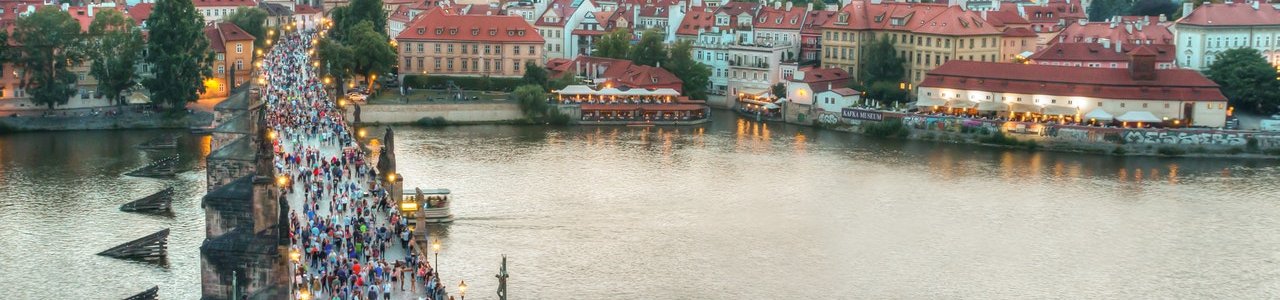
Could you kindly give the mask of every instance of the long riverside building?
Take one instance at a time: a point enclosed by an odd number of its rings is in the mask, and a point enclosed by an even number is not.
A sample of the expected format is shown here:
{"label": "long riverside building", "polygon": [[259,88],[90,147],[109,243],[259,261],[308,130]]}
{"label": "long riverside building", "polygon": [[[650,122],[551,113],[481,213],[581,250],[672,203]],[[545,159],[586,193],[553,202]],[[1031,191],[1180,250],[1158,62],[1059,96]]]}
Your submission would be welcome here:
{"label": "long riverside building", "polygon": [[526,62],[542,67],[544,60],[544,39],[535,28],[519,16],[473,15],[455,15],[438,8],[433,8],[417,18],[395,38],[399,48],[398,58],[401,76],[416,74],[467,76],[522,77]]}

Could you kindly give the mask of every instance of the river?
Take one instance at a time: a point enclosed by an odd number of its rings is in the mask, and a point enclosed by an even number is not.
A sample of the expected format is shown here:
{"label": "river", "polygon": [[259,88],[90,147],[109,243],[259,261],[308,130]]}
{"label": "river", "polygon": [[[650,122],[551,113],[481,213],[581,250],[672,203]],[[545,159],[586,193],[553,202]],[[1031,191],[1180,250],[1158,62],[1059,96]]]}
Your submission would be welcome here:
{"label": "river", "polygon": [[[457,222],[434,231],[444,242],[438,268],[453,290],[464,279],[473,299],[493,299],[500,255],[509,256],[509,294],[516,299],[657,299],[1065,298],[1280,298],[1280,163],[1267,160],[1228,160],[1121,157],[1023,151],[910,141],[882,141],[839,132],[739,120],[719,110],[711,125],[678,128],[469,126],[436,128],[396,127],[398,167],[407,187],[451,188]],[[0,135],[0,268],[0,290],[17,291],[18,299],[88,295],[92,298],[119,298],[158,283],[166,299],[193,299],[199,295],[198,246],[203,237],[203,214],[199,204],[204,178],[198,159],[191,159],[191,171],[171,180],[129,178],[119,174],[144,163],[148,155],[131,147],[160,132],[31,133]],[[95,252],[165,227],[173,227],[169,269],[95,256]],[[176,219],[118,212],[117,206],[166,185],[178,185]],[[199,158],[204,139],[190,138],[182,152]]]}

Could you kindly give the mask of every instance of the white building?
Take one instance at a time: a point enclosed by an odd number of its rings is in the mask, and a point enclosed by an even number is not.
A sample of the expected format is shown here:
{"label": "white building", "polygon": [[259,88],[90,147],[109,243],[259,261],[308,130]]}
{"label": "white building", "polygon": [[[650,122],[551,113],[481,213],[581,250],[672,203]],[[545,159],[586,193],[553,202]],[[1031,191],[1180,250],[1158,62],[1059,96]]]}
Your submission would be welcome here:
{"label": "white building", "polygon": [[233,13],[239,7],[243,6],[254,7],[258,6],[257,1],[253,0],[193,0],[193,4],[203,17],[206,23],[212,23],[221,22],[227,16]]}
{"label": "white building", "polygon": [[572,32],[588,16],[594,17],[594,13],[598,10],[592,1],[578,0],[555,0],[550,2],[545,10],[533,24],[545,40],[545,58],[571,58],[577,55],[576,47],[576,41],[573,37]]}
{"label": "white building", "polygon": [[815,102],[814,107],[829,112],[840,112],[842,108],[851,107],[860,100],[860,92],[849,88],[836,88],[819,93],[815,97]]}
{"label": "white building", "polygon": [[[1203,70],[1213,63],[1215,56],[1224,51],[1236,48],[1255,48],[1272,64],[1280,67],[1280,13],[1279,4],[1271,4],[1255,2],[1233,3],[1229,0],[1223,4],[1206,3],[1177,21],[1171,28],[1175,35],[1175,43],[1178,48],[1177,64],[1186,68]],[[1191,3],[1184,3],[1183,11],[1191,11]]]}

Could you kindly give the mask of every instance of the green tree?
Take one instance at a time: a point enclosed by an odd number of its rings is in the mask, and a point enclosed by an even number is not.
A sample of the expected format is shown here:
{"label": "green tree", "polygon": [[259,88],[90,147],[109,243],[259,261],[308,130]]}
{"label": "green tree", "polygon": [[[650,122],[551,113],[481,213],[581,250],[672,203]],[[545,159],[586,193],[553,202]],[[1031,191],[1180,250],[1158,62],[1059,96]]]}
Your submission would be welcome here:
{"label": "green tree", "polygon": [[518,104],[527,119],[536,120],[545,116],[549,106],[546,101],[547,99],[546,93],[542,86],[534,84],[527,84],[516,88],[512,93],[512,97],[516,99]]}
{"label": "green tree", "polygon": [[683,94],[692,99],[706,99],[706,91],[711,73],[711,69],[706,65],[696,61],[691,57],[692,49],[692,43],[688,41],[679,41],[671,47],[669,62],[662,67],[671,72],[683,81],[682,88]]}
{"label": "green tree", "polygon": [[631,61],[636,64],[650,66],[655,66],[665,61],[669,55],[664,41],[664,37],[663,33],[653,30],[647,30],[642,35],[639,43],[631,47],[630,52],[628,56]]}
{"label": "green tree", "polygon": [[1136,0],[1131,6],[1128,11],[1128,15],[1137,16],[1155,16],[1162,15],[1169,16],[1174,14],[1181,8],[1179,4],[1166,0]]}
{"label": "green tree", "polygon": [[14,38],[22,45],[18,50],[17,62],[25,72],[22,82],[34,103],[47,106],[51,109],[60,104],[66,104],[76,91],[74,85],[78,78],[69,68],[82,62],[84,58],[82,36],[79,23],[67,13],[54,6],[46,6],[38,9],[33,13],[17,20],[14,30]]}
{"label": "green tree", "polygon": [[902,58],[898,57],[897,52],[888,39],[878,39],[870,42],[863,49],[862,68],[860,69],[859,80],[872,84],[882,81],[896,83],[902,81],[905,75],[904,62]]}
{"label": "green tree", "polygon": [[355,75],[365,76],[368,85],[372,88],[374,79],[373,75],[389,72],[396,62],[396,53],[384,34],[376,31],[372,22],[362,21],[350,29],[345,36],[347,40],[345,44],[350,46],[352,51],[357,54],[352,57],[351,69],[355,72]]}
{"label": "green tree", "polygon": [[548,83],[548,89],[553,90],[559,90],[564,88],[570,85],[579,84],[575,76],[571,72],[567,72]]}
{"label": "green tree", "polygon": [[1280,81],[1277,77],[1277,70],[1268,63],[1255,48],[1237,48],[1218,53],[1213,63],[1209,65],[1206,75],[1220,86],[1223,93],[1229,100],[1230,104],[1243,110],[1267,114],[1277,112],[1277,105],[1280,105]]}
{"label": "green tree", "polygon": [[135,26],[133,20],[114,10],[103,10],[95,17],[90,26],[89,37],[92,43],[87,52],[95,58],[91,65],[90,74],[98,80],[97,91],[104,96],[114,101],[118,104],[124,104],[120,96],[123,91],[137,84],[138,77],[134,68],[141,58],[141,51],[144,43],[140,29]]}
{"label": "green tree", "polygon": [[536,84],[543,87],[545,89],[548,84],[548,74],[545,68],[538,66],[531,61],[525,64],[525,68],[523,78],[524,81],[530,84]]}
{"label": "green tree", "polygon": [[236,25],[242,29],[247,33],[255,37],[254,48],[263,48],[267,39],[265,25],[268,15],[266,11],[260,8],[247,6],[240,6],[231,14],[225,17],[225,20]]}
{"label": "green tree", "polygon": [[624,28],[620,28],[604,34],[600,38],[595,44],[591,56],[620,59],[627,59],[630,47],[631,33]]}
{"label": "green tree", "polygon": [[1086,9],[1090,21],[1098,22],[1108,20],[1117,15],[1123,15],[1129,12],[1130,8],[1133,4],[1130,0],[1093,0]]}
{"label": "green tree", "polygon": [[787,97],[787,91],[788,93],[787,87],[784,83],[780,82],[771,87],[771,92],[774,96],[779,98],[783,98]]}
{"label": "green tree", "polygon": [[371,28],[386,37],[387,14],[383,9],[383,0],[352,0],[345,6],[333,9],[330,13],[333,23],[330,34],[346,43],[350,45],[355,45],[347,39],[346,35],[355,32],[351,30],[361,23],[366,21],[371,23]]}
{"label": "green tree", "polygon": [[12,51],[8,41],[8,32],[4,30],[0,30],[0,74],[3,74],[3,66],[7,64],[12,63],[11,53]]}
{"label": "green tree", "polygon": [[149,31],[146,62],[154,66],[154,76],[143,81],[144,86],[151,92],[152,101],[164,104],[173,109],[181,109],[189,102],[197,100],[200,93],[205,91],[204,80],[211,77],[214,54],[209,48],[209,41],[203,33],[204,22],[201,14],[196,11],[191,1],[179,0],[156,0],[152,15],[147,19]]}
{"label": "green tree", "polygon": [[322,64],[320,70],[323,75],[331,76],[334,81],[336,86],[338,95],[342,95],[345,87],[343,83],[352,76],[351,70],[354,64],[355,50],[352,48],[332,38],[320,39],[317,48],[317,54],[320,58]]}

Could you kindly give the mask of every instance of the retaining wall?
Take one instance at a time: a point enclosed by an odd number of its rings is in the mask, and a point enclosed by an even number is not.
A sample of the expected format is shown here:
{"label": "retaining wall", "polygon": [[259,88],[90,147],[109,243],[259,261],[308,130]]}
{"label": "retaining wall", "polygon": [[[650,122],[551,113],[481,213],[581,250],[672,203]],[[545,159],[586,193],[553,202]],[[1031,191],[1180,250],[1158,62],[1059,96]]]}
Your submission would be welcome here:
{"label": "retaining wall", "polygon": [[[474,123],[510,121],[522,119],[523,115],[517,103],[449,103],[447,104],[373,104],[361,106],[361,121],[368,123],[414,123],[424,118],[443,118],[450,123]],[[353,109],[347,109],[348,117],[353,113]]]}

